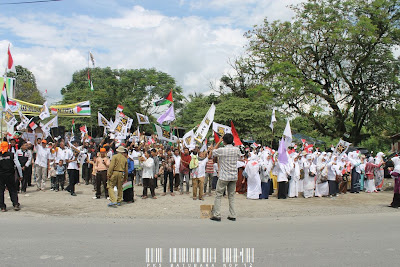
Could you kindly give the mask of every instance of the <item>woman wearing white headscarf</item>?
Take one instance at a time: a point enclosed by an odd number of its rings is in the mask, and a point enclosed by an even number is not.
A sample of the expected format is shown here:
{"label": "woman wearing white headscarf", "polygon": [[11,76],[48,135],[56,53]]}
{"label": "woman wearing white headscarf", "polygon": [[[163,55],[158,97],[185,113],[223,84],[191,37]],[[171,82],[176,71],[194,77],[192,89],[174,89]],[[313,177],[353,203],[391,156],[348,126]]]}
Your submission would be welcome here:
{"label": "woman wearing white headscarf", "polygon": [[349,155],[349,160],[351,164],[352,169],[351,174],[351,193],[359,193],[360,191],[360,177],[361,171],[360,167],[361,163],[361,160],[360,160],[357,152],[350,152]]}
{"label": "woman wearing white headscarf", "polygon": [[287,164],[283,164],[279,161],[279,157],[276,165],[278,166],[277,171],[278,193],[278,199],[285,199],[287,198],[288,190],[288,177],[290,174],[292,167],[291,163],[292,163],[291,159],[288,157],[289,158],[289,162]]}
{"label": "woman wearing white headscarf", "polygon": [[360,191],[364,191],[366,183],[365,171],[366,161],[366,156],[362,154],[360,156],[361,165],[360,163],[360,172],[361,170],[360,177]]}
{"label": "woman wearing white headscarf", "polygon": [[350,164],[347,160],[348,158],[346,154],[345,153],[341,155],[340,160],[338,164],[339,169],[339,173],[338,173],[341,177],[340,176],[339,189],[339,194],[346,194],[347,192],[347,186],[348,180],[350,176],[351,168],[350,169]]}
{"label": "woman wearing white headscarf", "polygon": [[399,208],[400,206],[400,158],[398,157],[393,157],[392,160],[394,164],[394,168],[392,172],[390,173],[393,178],[394,179],[395,179],[394,191],[394,195],[392,203],[388,206],[394,208]]}
{"label": "woman wearing white headscarf", "polygon": [[327,180],[328,172],[326,160],[326,154],[323,152],[319,158],[318,160],[317,169],[317,176],[315,192],[315,196],[318,197],[328,196],[329,194],[329,186]]}
{"label": "woman wearing white headscarf", "polygon": [[374,175],[375,173],[375,185],[377,189],[377,191],[381,191],[384,181],[384,170],[382,164],[384,161],[383,157],[385,156],[383,152],[378,152],[375,159],[375,164],[378,165],[382,166],[378,168],[375,168]]}
{"label": "woman wearing white headscarf", "polygon": [[270,180],[270,173],[273,167],[273,163],[272,158],[270,151],[266,151],[264,156],[260,161],[260,170],[261,186],[261,190],[262,192],[259,197],[261,199],[268,199],[269,197],[271,183]]}
{"label": "woman wearing white headscarf", "polygon": [[299,190],[300,172],[300,165],[297,152],[292,154],[293,161],[292,165],[292,169],[290,175],[291,179],[289,180],[289,184],[288,197],[291,198],[298,197]]}
{"label": "woman wearing white headscarf", "polygon": [[314,163],[313,162],[313,157],[312,153],[307,155],[307,160],[303,165],[304,174],[303,185],[303,190],[304,188],[303,194],[305,198],[309,198],[314,196],[315,180],[316,171],[316,167]]}
{"label": "woman wearing white headscarf", "polygon": [[259,172],[260,168],[260,163],[259,165],[257,157],[255,154],[251,154],[251,156],[250,156],[247,164],[244,171],[247,175],[247,198],[250,199],[259,199],[259,195],[261,194],[261,181]]}
{"label": "woman wearing white headscarf", "polygon": [[368,193],[377,192],[375,185],[374,176],[374,169],[380,167],[380,165],[378,165],[374,164],[375,161],[373,157],[369,157],[368,161],[365,165],[365,173],[367,181],[366,186],[366,192]]}
{"label": "woman wearing white headscarf", "polygon": [[337,196],[339,190],[338,183],[336,180],[337,170],[337,156],[333,156],[331,160],[327,165],[328,174],[327,172],[328,177],[329,193],[330,197]]}

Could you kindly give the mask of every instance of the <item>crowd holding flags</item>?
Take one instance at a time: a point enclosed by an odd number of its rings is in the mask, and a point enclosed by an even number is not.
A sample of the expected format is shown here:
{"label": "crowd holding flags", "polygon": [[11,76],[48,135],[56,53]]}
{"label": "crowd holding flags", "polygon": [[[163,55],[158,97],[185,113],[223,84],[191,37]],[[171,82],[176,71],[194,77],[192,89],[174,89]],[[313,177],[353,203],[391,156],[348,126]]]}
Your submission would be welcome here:
{"label": "crowd holding flags", "polygon": [[[225,133],[231,133],[234,137],[234,143],[238,146],[242,144],[234,125],[234,121],[230,121],[230,126],[228,126],[214,122],[215,110],[215,105],[213,103],[207,113],[197,128],[189,131],[184,135],[183,140],[186,146],[191,147],[195,145],[203,145],[211,125],[215,141],[216,143]],[[172,88],[164,97],[154,102],[154,106],[170,105],[157,120],[158,125],[154,125],[156,132],[161,135],[159,138],[170,142],[175,140],[173,134],[171,127],[166,128],[164,124],[166,123],[170,125],[175,119],[175,113]],[[104,127],[104,135],[109,132],[115,135],[113,137],[126,138],[129,130],[131,128],[133,120],[123,113],[124,107],[121,105],[117,105],[115,120],[108,120],[98,111],[98,125]],[[6,85],[3,84],[1,99],[3,109],[6,113],[6,121],[9,126],[13,126],[18,122],[13,114],[17,111],[9,108],[10,99],[8,99]],[[42,121],[48,118],[52,115],[58,115],[59,109],[53,107],[49,107],[46,102],[41,106],[39,117]],[[292,141],[290,125],[288,120],[279,146],[284,145],[281,149],[287,151]],[[34,129],[38,127],[36,123],[32,119],[28,119],[19,109],[18,112],[22,121],[17,127],[18,131],[28,128]],[[91,75],[91,70],[96,67],[96,61],[91,51],[88,51],[88,80],[91,90],[93,90],[93,83]],[[90,115],[90,103],[88,101],[80,103],[73,108],[74,113],[82,115]],[[149,116],[136,112],[137,123],[138,127],[136,136],[140,136],[139,125],[150,124]],[[14,62],[9,45],[7,52],[8,58],[6,72],[15,70]],[[40,123],[43,131],[49,133],[49,127],[56,127],[54,121],[59,119],[57,116],[46,124]],[[274,124],[277,120],[275,114],[275,107],[272,111],[271,119],[269,127],[274,131]],[[313,150],[313,145],[303,144],[304,150]],[[87,135],[87,127],[80,128],[82,135]],[[344,147],[348,146],[347,142],[337,146],[338,151]],[[134,133],[128,138],[134,138]],[[74,132],[74,122],[72,129]]]}

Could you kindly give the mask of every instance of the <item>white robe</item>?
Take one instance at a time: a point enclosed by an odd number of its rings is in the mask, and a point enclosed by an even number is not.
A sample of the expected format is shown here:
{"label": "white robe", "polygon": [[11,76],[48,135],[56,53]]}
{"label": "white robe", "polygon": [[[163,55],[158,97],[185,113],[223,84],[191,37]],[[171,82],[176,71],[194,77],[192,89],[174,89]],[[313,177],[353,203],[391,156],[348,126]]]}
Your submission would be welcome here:
{"label": "white robe", "polygon": [[314,193],[315,183],[315,177],[310,176],[309,173],[309,172],[316,173],[316,169],[315,165],[311,162],[311,163],[308,161],[303,164],[304,174],[303,186],[304,192],[303,191],[305,199],[306,198],[313,197]]}
{"label": "white robe", "polygon": [[299,190],[300,174],[300,167],[298,162],[294,162],[294,166],[290,174],[291,175],[291,179],[289,182],[289,184],[288,197],[292,198],[294,197],[298,197]]}
{"label": "white robe", "polygon": [[324,162],[317,166],[318,170],[317,171],[317,180],[315,188],[315,196],[317,197],[328,196],[329,194],[329,185],[327,181],[323,182],[320,182],[321,180],[322,175],[326,175],[327,173],[327,167]]}
{"label": "white robe", "polygon": [[261,194],[261,181],[259,173],[260,165],[257,161],[253,160],[252,160],[247,163],[247,164],[244,171],[245,171],[248,177],[247,180],[247,186],[248,184],[247,191],[247,198],[252,199],[259,199],[259,195]]}

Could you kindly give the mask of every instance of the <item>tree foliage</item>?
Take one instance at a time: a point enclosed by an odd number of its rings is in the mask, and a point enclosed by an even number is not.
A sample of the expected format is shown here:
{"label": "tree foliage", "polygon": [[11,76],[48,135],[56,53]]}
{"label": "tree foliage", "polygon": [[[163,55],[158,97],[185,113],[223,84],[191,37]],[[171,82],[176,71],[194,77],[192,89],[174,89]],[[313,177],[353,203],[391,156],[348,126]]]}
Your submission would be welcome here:
{"label": "tree foliage", "polygon": [[264,102],[254,99],[238,97],[232,94],[227,94],[218,96],[214,95],[205,96],[201,94],[195,94],[188,97],[189,102],[187,102],[179,114],[176,126],[183,127],[188,131],[193,128],[196,128],[206,114],[212,103],[216,104],[216,110],[214,120],[215,122],[230,126],[232,120],[239,135],[242,140],[255,140],[266,145],[271,143],[272,139],[278,140],[284,128],[286,123],[279,112],[275,116],[279,119],[275,124],[275,130],[274,134],[269,126],[272,112]]}
{"label": "tree foliage", "polygon": [[249,40],[246,55],[236,61],[235,68],[238,75],[234,77],[223,77],[222,81],[225,87],[230,89],[236,96],[247,96],[251,92],[266,100],[274,99],[275,105],[308,119],[320,134],[333,138],[342,137],[344,133],[349,133],[351,141],[356,145],[369,134],[363,130],[371,115],[379,109],[392,106],[399,97],[399,60],[393,56],[393,48],[399,44],[400,31],[399,26],[400,12],[398,0],[309,0],[302,4],[291,8],[296,12],[293,22],[269,22],[266,18],[263,24],[246,33]]}
{"label": "tree foliage", "polygon": [[181,108],[184,97],[182,94],[182,88],[176,84],[175,79],[166,73],[152,69],[129,69],[113,70],[110,68],[97,68],[89,70],[93,82],[94,90],[91,92],[87,76],[88,69],[79,70],[73,74],[71,83],[60,90],[63,97],[61,104],[67,104],[89,100],[91,101],[91,108],[92,116],[89,123],[86,119],[76,119],[77,124],[84,123],[90,126],[97,126],[97,112],[99,111],[107,118],[115,117],[115,109],[120,103],[124,108],[124,113],[132,118],[136,121],[136,112],[147,115],[154,121],[153,114],[159,112],[159,108],[154,106],[154,101],[159,99],[167,95],[172,88],[173,91],[174,105],[176,109]]}
{"label": "tree foliage", "polygon": [[16,79],[15,92],[15,98],[20,100],[25,101],[36,104],[43,104],[45,100],[40,91],[38,90],[35,77],[32,72],[25,68],[20,65],[16,65],[16,73],[11,72],[7,75]]}

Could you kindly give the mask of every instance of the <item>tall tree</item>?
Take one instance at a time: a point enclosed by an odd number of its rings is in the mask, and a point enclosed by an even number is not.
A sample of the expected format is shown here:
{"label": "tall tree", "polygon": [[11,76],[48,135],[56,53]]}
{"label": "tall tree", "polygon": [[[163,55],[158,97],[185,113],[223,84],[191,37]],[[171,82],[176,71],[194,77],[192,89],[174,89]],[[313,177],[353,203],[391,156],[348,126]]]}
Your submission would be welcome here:
{"label": "tall tree", "polygon": [[136,119],[135,112],[142,113],[148,115],[154,120],[151,116],[159,112],[159,108],[154,106],[154,101],[164,97],[172,89],[173,91],[174,105],[176,109],[181,108],[184,97],[182,94],[182,88],[176,84],[175,79],[166,73],[158,71],[154,69],[145,69],[113,70],[108,67],[106,68],[96,68],[90,70],[94,88],[91,92],[87,77],[87,69],[80,70],[73,74],[71,83],[64,87],[61,91],[63,98],[61,102],[65,104],[89,100],[91,101],[92,118],[89,122],[83,119],[76,119],[77,124],[84,123],[93,126],[97,126],[97,111],[99,111],[108,118],[115,116],[115,110],[118,104],[124,105],[124,114]]}
{"label": "tall tree", "polygon": [[[393,48],[400,44],[400,17],[399,0],[308,0],[307,2],[293,7],[295,14],[293,22],[269,22],[266,18],[262,26],[257,26],[246,34],[249,40],[246,55],[236,63],[241,75],[251,79],[252,83],[257,85],[258,96],[267,99],[273,98],[277,104],[310,120],[320,133],[333,138],[340,137],[347,132],[355,145],[363,139],[362,129],[371,113],[383,106],[391,106],[399,97],[399,76],[400,61],[393,56]],[[332,118],[327,120],[327,115]]]}
{"label": "tall tree", "polygon": [[20,65],[16,65],[16,73],[11,72],[7,75],[16,79],[15,94],[15,98],[20,100],[25,101],[36,104],[43,104],[45,100],[40,91],[38,90],[35,77],[32,72],[25,68]]}

